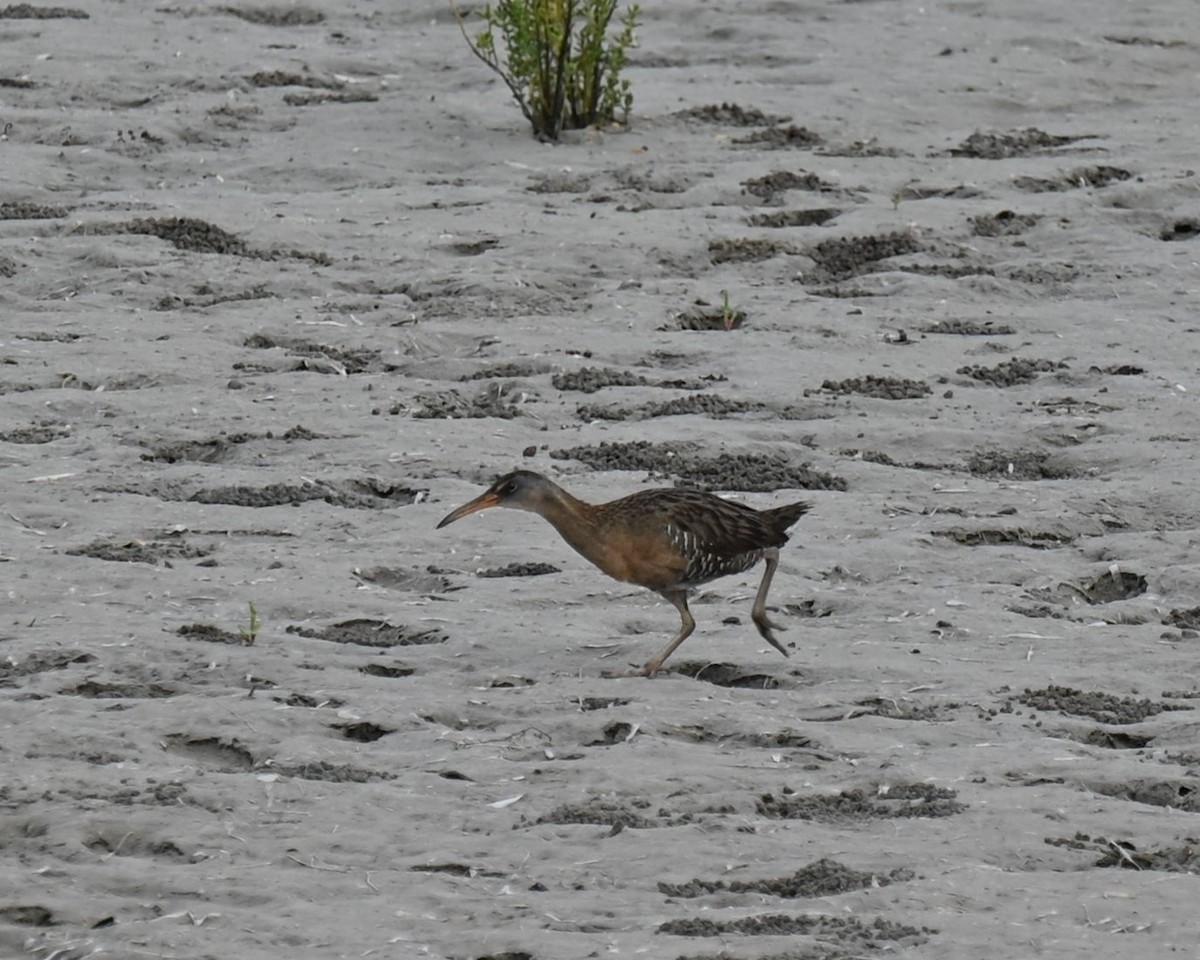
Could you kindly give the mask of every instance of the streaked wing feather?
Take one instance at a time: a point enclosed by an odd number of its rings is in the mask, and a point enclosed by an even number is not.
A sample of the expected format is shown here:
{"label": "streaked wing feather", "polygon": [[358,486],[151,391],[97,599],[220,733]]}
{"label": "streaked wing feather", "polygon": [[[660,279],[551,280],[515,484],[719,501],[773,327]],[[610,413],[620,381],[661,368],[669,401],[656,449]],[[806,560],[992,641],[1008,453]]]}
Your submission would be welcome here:
{"label": "streaked wing feather", "polygon": [[632,525],[659,523],[673,526],[695,543],[695,549],[716,556],[734,556],[784,544],[788,540],[784,530],[804,511],[787,508],[765,511],[759,511],[738,502],[723,499],[707,492],[682,489],[657,489],[637,493],[602,506],[604,510],[625,515],[626,522]]}

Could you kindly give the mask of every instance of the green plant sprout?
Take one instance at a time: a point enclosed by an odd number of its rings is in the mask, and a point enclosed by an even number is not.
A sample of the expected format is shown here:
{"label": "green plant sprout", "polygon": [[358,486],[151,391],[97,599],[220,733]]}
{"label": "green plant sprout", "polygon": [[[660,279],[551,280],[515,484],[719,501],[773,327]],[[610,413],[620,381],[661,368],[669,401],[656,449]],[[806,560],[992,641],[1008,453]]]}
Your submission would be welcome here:
{"label": "green plant sprout", "polygon": [[741,318],[741,312],[735,308],[732,304],[728,289],[722,289],[722,315],[724,327],[727,331],[734,329]]}
{"label": "green plant sprout", "polygon": [[259,630],[261,629],[262,623],[254,602],[248,604],[249,610],[248,625],[243,627],[238,627],[238,632],[242,639],[243,645],[249,646],[255,643]]}
{"label": "green plant sprout", "polygon": [[453,0],[449,1],[461,31],[473,54],[503,79],[537,137],[555,142],[563,129],[578,129],[615,120],[618,110],[622,110],[622,122],[627,122],[633,99],[629,81],[621,76],[629,48],[633,46],[640,8],[636,3],[628,7],[614,36],[607,37],[618,0],[500,0],[483,8],[481,15],[486,27],[472,39]]}

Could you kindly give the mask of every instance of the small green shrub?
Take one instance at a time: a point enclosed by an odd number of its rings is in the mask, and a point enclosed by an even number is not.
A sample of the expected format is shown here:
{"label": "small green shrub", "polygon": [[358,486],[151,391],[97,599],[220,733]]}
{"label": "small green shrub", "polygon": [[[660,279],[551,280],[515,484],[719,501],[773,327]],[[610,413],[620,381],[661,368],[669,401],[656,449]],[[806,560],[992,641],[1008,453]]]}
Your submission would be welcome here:
{"label": "small green shrub", "polygon": [[620,109],[622,122],[627,121],[633,98],[629,81],[621,76],[629,49],[633,44],[640,8],[636,3],[629,6],[611,39],[608,32],[618,0],[501,0],[482,9],[485,28],[472,39],[461,15],[451,1],[461,31],[473,53],[504,80],[537,137],[555,141],[563,129],[577,129],[615,120]]}
{"label": "small green shrub", "polygon": [[250,602],[248,606],[249,610],[248,622],[247,626],[238,628],[238,632],[242,640],[243,645],[249,646],[254,644],[262,625],[258,612],[254,603]]}

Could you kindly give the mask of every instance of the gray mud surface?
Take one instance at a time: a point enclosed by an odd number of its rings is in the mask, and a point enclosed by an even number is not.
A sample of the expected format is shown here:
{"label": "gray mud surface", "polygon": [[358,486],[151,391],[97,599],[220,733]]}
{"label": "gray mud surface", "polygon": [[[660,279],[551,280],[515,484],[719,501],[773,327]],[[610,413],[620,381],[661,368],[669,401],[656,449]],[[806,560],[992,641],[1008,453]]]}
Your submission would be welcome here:
{"label": "gray mud surface", "polygon": [[[8,5],[0,19],[0,957],[225,960],[368,957],[533,960],[600,957],[778,960],[1196,957],[1200,765],[1200,350],[1195,6],[1188,0],[1151,3],[651,2],[627,72],[637,96],[631,126],[536,143],[502,85],[469,54],[445,3],[143,4],[83,0],[78,7]],[[679,622],[669,603],[598,574],[535,516],[496,510],[435,531],[438,520],[501,472],[535,468],[593,502],[656,486],[698,485],[761,507],[808,499],[770,593],[790,659],[765,645],[749,620],[759,570],[711,583],[692,602],[699,628],[656,679],[609,678],[657,652]]]}

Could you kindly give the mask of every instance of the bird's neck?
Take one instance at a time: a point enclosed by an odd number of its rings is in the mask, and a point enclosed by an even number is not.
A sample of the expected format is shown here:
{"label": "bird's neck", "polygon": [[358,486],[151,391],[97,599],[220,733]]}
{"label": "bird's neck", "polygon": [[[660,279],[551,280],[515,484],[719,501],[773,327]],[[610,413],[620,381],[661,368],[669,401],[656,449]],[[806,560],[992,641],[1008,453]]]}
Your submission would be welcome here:
{"label": "bird's neck", "polygon": [[585,557],[595,562],[594,554],[598,544],[596,532],[598,516],[594,506],[573,496],[565,490],[557,487],[539,506],[538,512],[552,525],[569,545]]}

